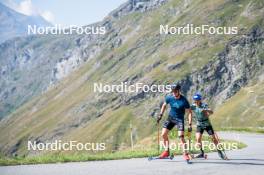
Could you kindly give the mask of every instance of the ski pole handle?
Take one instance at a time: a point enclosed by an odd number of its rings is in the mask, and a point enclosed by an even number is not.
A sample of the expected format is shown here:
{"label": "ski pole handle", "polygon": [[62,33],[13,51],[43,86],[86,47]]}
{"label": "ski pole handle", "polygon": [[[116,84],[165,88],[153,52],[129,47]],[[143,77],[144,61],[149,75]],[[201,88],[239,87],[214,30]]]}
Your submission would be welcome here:
{"label": "ski pole handle", "polygon": [[192,131],[192,126],[189,126],[188,128],[188,132],[191,133]]}
{"label": "ski pole handle", "polygon": [[162,118],[162,114],[159,114],[158,118],[157,116],[157,123],[159,123]]}

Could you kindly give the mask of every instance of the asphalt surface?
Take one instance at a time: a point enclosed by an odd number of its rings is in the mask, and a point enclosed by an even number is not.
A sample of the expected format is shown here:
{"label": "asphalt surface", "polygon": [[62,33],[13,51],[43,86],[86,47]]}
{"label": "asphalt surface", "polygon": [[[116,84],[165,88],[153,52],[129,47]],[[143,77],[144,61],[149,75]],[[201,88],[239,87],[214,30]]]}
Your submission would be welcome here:
{"label": "asphalt surface", "polygon": [[165,175],[169,174],[176,175],[187,175],[191,174],[200,175],[237,175],[264,174],[264,135],[259,134],[239,133],[232,133],[226,132],[219,134],[221,138],[239,140],[248,145],[248,147],[240,150],[230,151],[227,154],[230,160],[227,161],[218,159],[217,153],[210,153],[207,160],[202,159],[196,160],[192,160],[192,164],[188,164],[183,160],[182,156],[177,156],[172,160],[157,160],[149,161],[145,158],[121,160],[103,161],[69,163],[53,164],[31,165],[9,166],[4,166],[0,167],[0,175],[50,175],[48,174],[56,175],[58,174],[63,175],[103,175],[101,174],[114,175]]}

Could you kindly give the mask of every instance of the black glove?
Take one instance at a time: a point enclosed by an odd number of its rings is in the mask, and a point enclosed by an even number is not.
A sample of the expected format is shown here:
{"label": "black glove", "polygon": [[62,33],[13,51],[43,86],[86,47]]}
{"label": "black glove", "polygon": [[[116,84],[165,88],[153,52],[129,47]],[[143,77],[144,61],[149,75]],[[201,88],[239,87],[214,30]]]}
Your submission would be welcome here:
{"label": "black glove", "polygon": [[192,132],[192,127],[193,126],[189,125],[188,130],[188,132]]}
{"label": "black glove", "polygon": [[157,118],[157,123],[159,123],[162,118],[162,116],[164,115],[160,114],[159,115]]}

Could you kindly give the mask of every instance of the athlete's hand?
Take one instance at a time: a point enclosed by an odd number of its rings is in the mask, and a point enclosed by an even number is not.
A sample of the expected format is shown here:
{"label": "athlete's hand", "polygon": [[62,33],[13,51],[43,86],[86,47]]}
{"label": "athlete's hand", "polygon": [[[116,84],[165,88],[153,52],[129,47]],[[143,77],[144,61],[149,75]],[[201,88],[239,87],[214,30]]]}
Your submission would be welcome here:
{"label": "athlete's hand", "polygon": [[204,109],[203,111],[202,109],[202,113],[205,115],[203,116],[209,117],[209,115],[208,110]]}
{"label": "athlete's hand", "polygon": [[189,125],[188,130],[188,132],[192,132],[192,127],[193,126]]}
{"label": "athlete's hand", "polygon": [[162,118],[162,116],[164,115],[160,114],[159,115],[157,118],[157,123],[159,123]]}

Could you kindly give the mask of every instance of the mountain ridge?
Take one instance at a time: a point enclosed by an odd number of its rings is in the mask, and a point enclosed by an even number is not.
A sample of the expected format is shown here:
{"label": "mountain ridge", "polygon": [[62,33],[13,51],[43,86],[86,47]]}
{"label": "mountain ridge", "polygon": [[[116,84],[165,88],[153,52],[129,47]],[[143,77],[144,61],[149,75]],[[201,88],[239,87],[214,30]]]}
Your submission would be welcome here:
{"label": "mountain ridge", "polygon": [[27,29],[28,25],[34,25],[44,27],[48,26],[52,26],[52,24],[48,22],[43,18],[40,16],[28,16],[20,13],[6,6],[0,2],[0,34],[0,43],[2,43],[7,40],[16,37],[22,36],[26,36],[27,34]]}

